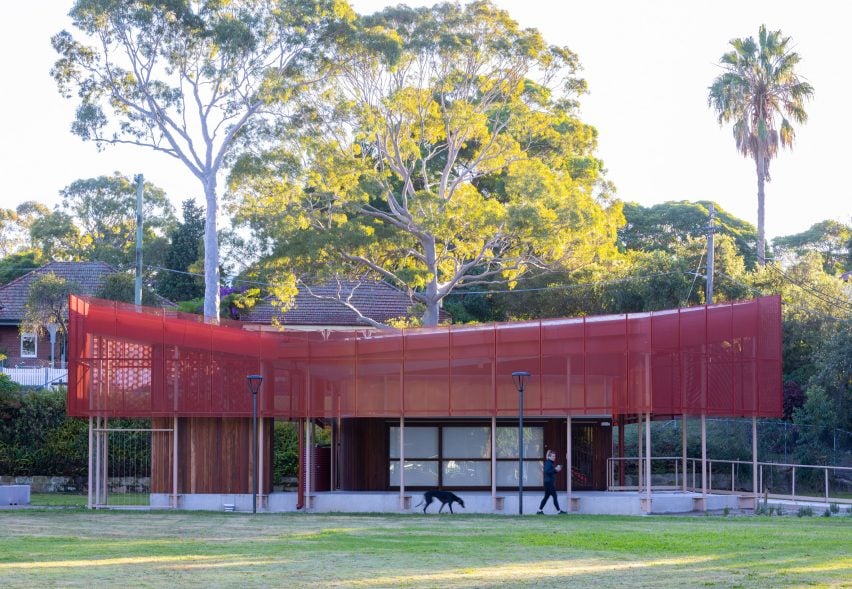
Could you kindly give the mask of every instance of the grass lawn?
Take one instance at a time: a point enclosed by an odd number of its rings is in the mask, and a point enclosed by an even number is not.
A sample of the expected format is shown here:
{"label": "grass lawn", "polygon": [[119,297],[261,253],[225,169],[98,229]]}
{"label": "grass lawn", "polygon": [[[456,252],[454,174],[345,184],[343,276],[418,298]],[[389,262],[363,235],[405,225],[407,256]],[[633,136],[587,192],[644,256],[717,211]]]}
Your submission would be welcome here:
{"label": "grass lawn", "polygon": [[625,517],[595,516],[383,515],[279,514],[252,515],[216,513],[47,510],[0,510],[0,587],[105,586],[162,587],[433,587],[705,587],[852,586],[852,517]]}

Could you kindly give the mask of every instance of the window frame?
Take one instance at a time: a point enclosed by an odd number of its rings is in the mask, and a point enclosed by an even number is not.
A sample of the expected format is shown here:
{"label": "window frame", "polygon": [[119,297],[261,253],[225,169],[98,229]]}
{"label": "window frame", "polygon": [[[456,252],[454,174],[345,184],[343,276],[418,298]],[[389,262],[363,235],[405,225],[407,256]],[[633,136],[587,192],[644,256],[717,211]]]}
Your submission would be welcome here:
{"label": "window frame", "polygon": [[[484,458],[471,458],[449,457],[444,456],[444,428],[487,428],[489,432],[489,445],[490,447],[491,422],[466,421],[457,423],[435,422],[429,422],[405,425],[405,431],[420,427],[437,428],[438,444],[438,452],[437,457],[404,456],[405,462],[437,462],[438,478],[434,487],[406,484],[404,488],[413,490],[445,487],[444,474],[445,465],[449,462],[456,461],[487,463],[487,468],[490,475],[488,482],[480,485],[467,485],[449,484],[452,488],[456,489],[480,491],[491,489],[492,483],[497,474],[491,467],[492,457]],[[388,451],[386,457],[386,473],[387,489],[392,490],[399,490],[399,484],[392,485],[390,479],[391,464],[400,462],[398,457],[390,458],[390,439],[395,431],[398,435],[399,423],[388,422],[386,432],[388,443]],[[529,457],[525,456],[524,464],[527,469],[541,470],[543,463],[541,456]],[[541,431],[541,439],[543,444],[545,435],[545,423],[533,422],[524,424],[524,429],[536,429]],[[505,458],[495,457],[497,465],[509,463],[516,465],[519,458]],[[524,489],[537,490],[544,489],[542,484],[528,484],[524,484]],[[517,425],[497,422],[496,429],[507,428],[513,428],[517,431]],[[497,490],[517,489],[517,483],[510,485],[497,485]],[[489,451],[496,453],[496,448]]]}
{"label": "window frame", "polygon": [[[20,358],[38,358],[38,334],[34,332],[24,332],[20,334]],[[32,339],[33,344],[32,346],[33,350],[32,353],[25,352],[24,342],[28,339]]]}

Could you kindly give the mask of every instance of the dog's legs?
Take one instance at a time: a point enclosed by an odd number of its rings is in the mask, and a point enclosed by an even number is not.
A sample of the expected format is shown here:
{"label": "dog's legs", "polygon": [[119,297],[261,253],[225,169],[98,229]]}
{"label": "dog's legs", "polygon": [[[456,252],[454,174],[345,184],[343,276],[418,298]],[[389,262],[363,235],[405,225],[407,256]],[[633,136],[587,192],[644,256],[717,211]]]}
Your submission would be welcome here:
{"label": "dog's legs", "polygon": [[444,503],[442,503],[438,513],[441,513],[443,509],[446,504]]}
{"label": "dog's legs", "polygon": [[451,512],[451,514],[454,514],[452,504],[452,502],[449,502],[449,508]]}

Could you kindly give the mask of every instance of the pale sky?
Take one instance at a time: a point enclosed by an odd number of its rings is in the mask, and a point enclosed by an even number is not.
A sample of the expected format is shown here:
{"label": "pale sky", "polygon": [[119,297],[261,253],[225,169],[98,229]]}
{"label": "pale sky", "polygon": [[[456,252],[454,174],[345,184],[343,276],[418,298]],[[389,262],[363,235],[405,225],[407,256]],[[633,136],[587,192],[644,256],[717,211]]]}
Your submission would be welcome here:
{"label": "pale sky", "polygon": [[[768,237],[797,233],[826,218],[852,223],[852,200],[840,172],[852,165],[845,143],[852,134],[850,111],[852,84],[845,45],[852,9],[846,2],[769,0],[727,1],[639,0],[574,2],[551,0],[497,0],[522,26],[539,28],[549,43],[567,46],[578,54],[591,93],[581,98],[581,118],[599,129],[599,154],[622,199],[647,206],[670,200],[713,200],[735,215],[756,225],[756,178],[753,162],[736,153],[730,127],[720,128],[707,104],[707,88],[720,71],[718,61],[733,37],[756,36],[760,23],[789,35],[802,59],[797,71],[815,87],[815,98],[808,104],[809,122],[798,130],[793,152],[785,152],[771,164],[772,182],[767,185],[766,225]],[[198,181],[175,160],[139,147],[108,147],[101,153],[69,132],[75,103],[60,96],[48,72],[56,57],[50,45],[51,35],[69,26],[70,0],[7,3],[0,28],[0,50],[4,83],[0,98],[0,111],[6,116],[0,158],[3,189],[0,206],[13,207],[25,200],[37,200],[52,205],[59,201],[58,191],[75,180],[119,172],[129,176],[139,173],[168,192],[177,209],[184,198],[204,199]],[[397,2],[354,0],[354,9],[365,14]],[[410,0],[413,6],[433,3]]]}

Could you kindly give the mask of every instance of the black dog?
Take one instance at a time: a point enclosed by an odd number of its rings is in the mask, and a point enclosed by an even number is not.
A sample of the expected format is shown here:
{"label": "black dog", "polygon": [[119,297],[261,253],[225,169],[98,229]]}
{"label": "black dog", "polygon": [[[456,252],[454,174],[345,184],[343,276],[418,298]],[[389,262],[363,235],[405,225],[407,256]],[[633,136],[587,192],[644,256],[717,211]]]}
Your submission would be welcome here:
{"label": "black dog", "polygon": [[438,513],[439,513],[443,510],[444,506],[449,505],[450,512],[453,513],[453,502],[458,503],[463,509],[465,506],[464,502],[460,497],[449,491],[432,490],[424,492],[423,496],[423,501],[415,506],[416,508],[425,503],[422,511],[426,514],[426,510],[433,500],[437,500],[441,502],[441,506]]}

